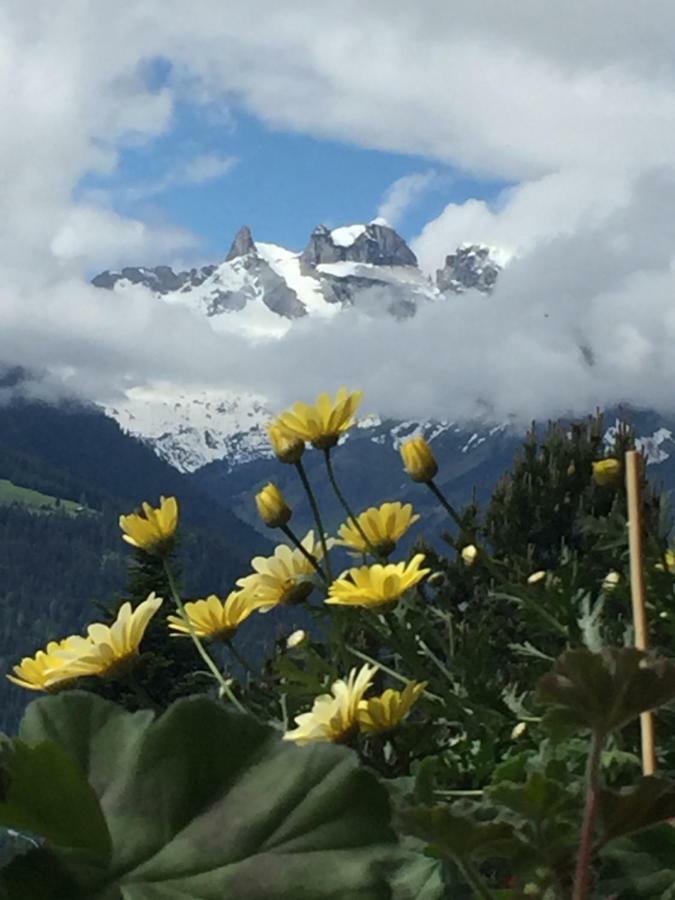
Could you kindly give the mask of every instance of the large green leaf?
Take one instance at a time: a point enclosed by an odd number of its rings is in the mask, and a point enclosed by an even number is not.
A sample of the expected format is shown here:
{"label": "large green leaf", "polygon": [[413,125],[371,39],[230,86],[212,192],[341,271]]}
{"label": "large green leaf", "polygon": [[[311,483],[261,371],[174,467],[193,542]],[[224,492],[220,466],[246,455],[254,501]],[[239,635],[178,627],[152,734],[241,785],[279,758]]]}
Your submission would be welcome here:
{"label": "large green leaf", "polygon": [[611,897],[617,900],[673,900],[675,896],[675,828],[669,824],[661,824],[632,835],[614,840],[603,849],[600,855],[605,867],[602,897]]}
{"label": "large green leaf", "polygon": [[671,781],[652,776],[642,777],[637,785],[619,791],[605,790],[601,792],[599,800],[599,811],[604,833],[605,842],[643,829],[675,816],[675,784]]}
{"label": "large green leaf", "polygon": [[[31,748],[21,741],[16,741],[12,747],[6,749],[2,756],[3,772],[7,784],[0,805],[0,825],[17,830],[39,834],[55,846],[88,853],[105,864],[111,852],[110,838],[97,797],[77,764],[60,745],[46,740]],[[77,809],[77,815],[72,814],[73,809]]]}
{"label": "large green leaf", "polygon": [[[69,896],[101,900],[257,900],[347,898],[370,900],[390,897],[389,870],[401,859],[390,824],[387,794],[372,775],[359,767],[355,755],[343,748],[323,744],[302,748],[281,741],[277,733],[251,718],[232,713],[205,697],[180,700],[155,722],[148,714],[131,714],[94,695],[70,692],[32,703],[21,726],[21,739],[32,744],[50,740],[60,744],[79,765],[97,794],[112,842],[111,862],[94,887],[91,872],[77,872]],[[52,890],[46,875],[41,893],[36,893],[36,870],[49,870],[49,856],[60,862],[59,849],[50,847],[10,864],[6,879],[11,900],[39,895],[42,900],[59,900],[69,894],[63,883]],[[30,876],[32,894],[23,888]]]}
{"label": "large green leaf", "polygon": [[675,699],[675,663],[632,648],[608,648],[597,654],[585,649],[568,650],[556,661],[552,670],[540,680],[537,693],[539,701],[551,705],[544,718],[544,723],[556,737],[566,736],[570,730],[593,730],[606,735],[624,726],[644,711],[655,709]]}

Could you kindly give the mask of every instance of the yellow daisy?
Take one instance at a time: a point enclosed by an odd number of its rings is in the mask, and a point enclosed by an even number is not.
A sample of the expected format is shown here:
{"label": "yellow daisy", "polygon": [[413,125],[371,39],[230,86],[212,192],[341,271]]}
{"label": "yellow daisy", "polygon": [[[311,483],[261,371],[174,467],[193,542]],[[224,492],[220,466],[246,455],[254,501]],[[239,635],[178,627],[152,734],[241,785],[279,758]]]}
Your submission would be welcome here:
{"label": "yellow daisy", "polygon": [[359,704],[370,686],[378,667],[366,665],[358,671],[354,667],[350,672],[347,679],[338,679],[331,687],[331,692],[316,697],[310,712],[301,714],[295,717],[296,728],[284,734],[283,739],[302,744],[315,741],[326,741],[338,743],[346,741],[358,731],[359,723]]}
{"label": "yellow daisy", "polygon": [[598,461],[592,463],[593,478],[598,486],[616,486],[621,482],[622,476],[622,463],[617,459],[609,458]]}
{"label": "yellow daisy", "polygon": [[414,515],[411,504],[404,504],[397,502],[384,502],[380,507],[372,507],[359,514],[357,520],[366,538],[367,542],[351,520],[341,525],[338,531],[340,538],[334,542],[338,545],[344,546],[357,553],[366,553],[372,548],[378,555],[387,556],[395,549],[396,543],[412,524],[419,519],[419,515]]}
{"label": "yellow daisy", "polygon": [[387,731],[397,726],[409,713],[412,707],[426,687],[427,682],[409,682],[402,692],[391,689],[385,690],[381,695],[362,700],[359,705],[358,714],[358,719],[361,730],[367,733],[379,733]]}
{"label": "yellow daisy", "polygon": [[274,453],[278,460],[287,464],[293,464],[299,462],[305,450],[305,444],[304,440],[288,433],[278,424],[274,422],[267,426],[268,436]]}
{"label": "yellow daisy", "polygon": [[327,449],[336,445],[341,435],[353,424],[354,416],[362,398],[362,391],[350,392],[343,386],[338,391],[333,401],[327,393],[322,393],[313,405],[297,402],[291,409],[281,413],[272,425],[289,435],[310,443],[317,449]]}
{"label": "yellow daisy", "polygon": [[263,487],[255,496],[256,507],[259,515],[264,524],[272,528],[277,528],[287,524],[292,516],[292,512],[279,488],[274,483],[270,482]]}
{"label": "yellow daisy", "polygon": [[97,675],[102,677],[115,675],[118,670],[123,670],[125,666],[138,652],[139,646],[151,619],[163,602],[162,598],[155,597],[154,591],[132,611],[131,604],[126,601],[120,608],[115,622],[110,626],[99,623],[91,624],[87,630],[87,638],[72,637],[70,646],[58,651],[56,655],[64,659],[70,672],[77,676]]}
{"label": "yellow daisy", "polygon": [[400,444],[400,452],[405,470],[413,481],[424,483],[431,482],[438,472],[438,465],[429,444],[422,436],[418,435]]}
{"label": "yellow daisy", "polygon": [[[251,563],[254,573],[239,579],[236,584],[246,592],[262,613],[278,605],[292,605],[304,601],[313,590],[314,584],[311,578],[315,572],[314,567],[301,551],[283,544],[276,547],[272,557],[255,557]],[[315,540],[314,532],[310,530],[300,543],[318,562],[322,557],[322,548],[320,542]]]}
{"label": "yellow daisy", "polygon": [[420,568],[425,559],[424,554],[416,554],[409,563],[404,562],[367,566],[352,568],[331,584],[328,597],[325,602],[329,604],[375,608],[391,605],[397,601],[403,593],[420,582],[432,570]]}
{"label": "yellow daisy", "polygon": [[142,513],[133,513],[119,518],[119,525],[123,532],[123,539],[132,546],[153,554],[160,554],[169,547],[176,531],[178,520],[178,505],[175,497],[166,498],[161,496],[159,508],[154,508],[147,503],[142,503]]}
{"label": "yellow daisy", "polygon": [[[257,608],[245,591],[233,591],[224,602],[214,594],[204,599],[184,603],[184,608],[196,637],[217,640],[227,640],[234,634],[240,624],[248,618]],[[190,630],[181,613],[167,616],[170,629],[175,637],[190,636]]]}
{"label": "yellow daisy", "polygon": [[67,638],[60,641],[49,642],[44,650],[38,650],[34,657],[24,657],[21,662],[13,667],[14,675],[6,675],[10,681],[26,689],[36,691],[46,691],[58,685],[62,685],[66,682],[76,677],[69,669],[64,659],[56,655],[56,651],[71,649],[77,645],[79,639]]}

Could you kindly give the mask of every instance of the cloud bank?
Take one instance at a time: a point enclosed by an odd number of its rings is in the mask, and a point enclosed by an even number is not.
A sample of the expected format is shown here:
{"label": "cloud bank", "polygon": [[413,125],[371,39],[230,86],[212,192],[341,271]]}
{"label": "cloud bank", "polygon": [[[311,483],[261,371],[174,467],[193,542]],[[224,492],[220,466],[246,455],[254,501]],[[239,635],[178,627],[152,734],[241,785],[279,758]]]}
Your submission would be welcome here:
{"label": "cloud bank", "polygon": [[[530,419],[624,401],[672,410],[675,332],[675,61],[668,37],[675,29],[675,6],[655,1],[648,15],[636,4],[577,0],[544,12],[538,0],[509,4],[488,0],[449,5],[441,0],[394,9],[380,0],[365,5],[346,0],[331,20],[325,7],[261,0],[255,20],[243,6],[226,9],[215,0],[124,1],[104,8],[91,0],[14,4],[0,1],[0,110],[5,127],[0,145],[0,361],[47,368],[78,393],[104,401],[135,385],[157,382],[261,391],[280,404],[344,382],[365,387],[369,405],[384,414]],[[119,215],[103,196],[82,198],[76,191],[85,174],[113,172],[123,147],[154,140],[170,131],[176,102],[234,113],[242,108],[271,125],[368,147],[415,154],[473,175],[509,180],[512,186],[489,205],[477,198],[450,205],[411,242],[424,268],[431,271],[462,241],[480,241],[501,248],[512,256],[492,299],[470,294],[425,307],[405,323],[369,316],[378,299],[326,322],[300,321],[281,342],[254,343],[212,333],[208,321],[135,292],[124,298],[92,289],[86,282],[93,267],[166,262],[194,247],[194,237],[176,222]],[[206,155],[156,178],[195,183],[223,175],[233,164],[226,154]],[[379,211],[395,220],[420,191],[434,188],[423,174],[393,186]],[[171,64],[171,76],[158,87],[147,75],[149,63],[160,56]]]}

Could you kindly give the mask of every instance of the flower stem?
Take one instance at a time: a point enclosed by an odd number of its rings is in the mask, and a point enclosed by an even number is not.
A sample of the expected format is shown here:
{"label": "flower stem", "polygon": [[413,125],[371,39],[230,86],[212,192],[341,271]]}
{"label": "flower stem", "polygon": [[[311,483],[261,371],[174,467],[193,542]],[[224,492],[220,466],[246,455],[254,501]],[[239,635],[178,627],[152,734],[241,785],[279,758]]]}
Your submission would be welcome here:
{"label": "flower stem", "polygon": [[328,581],[326,575],[315,556],[308,551],[289,527],[288,525],[283,525],[279,528],[291,541],[294,545],[310,563],[324,582]]}
{"label": "flower stem", "polygon": [[[383,663],[364,653],[349,645],[346,645],[346,650],[354,656],[381,669],[389,675],[395,680],[405,685],[409,683],[410,679],[404,677],[392,669],[388,667]],[[441,697],[425,689],[421,693],[429,699],[439,702],[443,702]]]}
{"label": "flower stem", "polygon": [[304,488],[307,494],[319,535],[323,553],[323,560],[329,584],[333,579],[326,538],[319,507],[315,496],[308,479],[303,463],[300,459],[295,465],[297,471]]}
{"label": "flower stem", "polygon": [[337,497],[345,512],[359,534],[365,545],[373,556],[377,558],[378,554],[372,544],[367,537],[357,518],[352,511],[344,495],[340,489],[337,483],[334,472],[329,447],[324,450],[324,458],[330,483]]}
{"label": "flower stem", "polygon": [[455,858],[455,862],[476,897],[482,898],[482,900],[494,900],[494,895],[485,884],[482,878],[471,863],[463,859]]}
{"label": "flower stem", "polygon": [[432,492],[460,529],[462,526],[462,520],[456,511],[446,498],[442,492],[432,479],[426,483],[428,487]]}
{"label": "flower stem", "polygon": [[254,668],[242,654],[236,649],[232,640],[228,640],[226,643],[228,649],[234,658],[246,672],[248,672],[254,679],[257,675],[257,674]]}
{"label": "flower stem", "polygon": [[591,739],[591,743],[587,765],[585,807],[575,874],[572,900],[586,900],[588,893],[593,847],[593,833],[598,802],[599,788],[599,776],[601,755],[604,742],[603,736],[599,732],[593,731]]}
{"label": "flower stem", "polygon": [[167,559],[163,558],[163,567],[173,599],[185,623],[191,638],[200,656],[219,685],[223,693],[241,713],[246,713],[245,708],[234,695],[230,687],[199,639],[186,612],[175,582],[174,576]]}

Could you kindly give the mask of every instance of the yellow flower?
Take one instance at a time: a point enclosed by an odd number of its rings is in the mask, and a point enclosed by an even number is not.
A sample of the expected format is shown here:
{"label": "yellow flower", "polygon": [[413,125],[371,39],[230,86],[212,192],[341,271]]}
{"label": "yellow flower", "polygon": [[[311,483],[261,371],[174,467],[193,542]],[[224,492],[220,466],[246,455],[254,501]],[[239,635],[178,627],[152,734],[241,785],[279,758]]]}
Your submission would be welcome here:
{"label": "yellow flower", "polygon": [[46,691],[53,687],[60,685],[76,677],[69,670],[64,659],[56,655],[56,651],[71,648],[75,643],[71,637],[60,641],[49,642],[45,650],[38,650],[34,657],[24,657],[19,664],[13,667],[14,675],[5,676],[12,682],[29,690],[38,691]]}
{"label": "yellow flower", "polygon": [[607,573],[602,584],[602,590],[605,592],[610,592],[616,589],[621,580],[621,576],[619,572],[612,570]]}
{"label": "yellow flower", "polygon": [[593,478],[598,486],[615,486],[620,483],[622,476],[622,463],[618,460],[613,458],[609,458],[598,461],[592,463]]}
{"label": "yellow flower", "polygon": [[357,732],[359,725],[358,719],[360,702],[371,684],[378,667],[365,665],[358,671],[353,667],[346,680],[340,679],[333,683],[331,692],[317,697],[310,712],[295,716],[296,728],[285,733],[283,738],[301,744],[316,741],[330,741],[338,743],[347,740]]}
{"label": "yellow flower", "polygon": [[426,687],[427,682],[409,682],[402,692],[388,688],[379,696],[362,700],[359,705],[358,714],[359,725],[365,733],[379,733],[387,731],[397,726],[409,713],[413,705]]}
{"label": "yellow flower", "polygon": [[[230,593],[225,602],[214,595],[198,600],[184,603],[185,612],[194,632],[197,637],[218,640],[227,640],[234,634],[239,625],[253,613],[257,607],[243,590]],[[168,616],[169,629],[176,633],[172,636],[190,636],[190,630],[181,613]]]}
{"label": "yellow flower", "polygon": [[517,740],[524,735],[528,728],[528,723],[520,721],[516,724],[512,730],[511,735],[511,740]]}
{"label": "yellow flower", "polygon": [[425,483],[432,481],[438,471],[438,466],[432,451],[427,441],[421,436],[416,436],[400,444],[400,452],[406,472],[413,481]]}
{"label": "yellow flower", "polygon": [[275,484],[270,482],[261,489],[255,496],[255,501],[258,513],[261,519],[267,527],[276,528],[281,527],[287,524],[291,517],[292,513],[281,492]]}
{"label": "yellow flower", "polygon": [[154,591],[132,611],[131,604],[126,601],[120,608],[115,622],[110,626],[99,623],[91,624],[87,630],[88,638],[76,637],[71,638],[72,645],[56,652],[66,663],[69,671],[76,676],[97,675],[102,677],[113,676],[126,668],[126,664],[135,656],[150,620],[162,604],[162,598],[155,597]]}
{"label": "yellow flower", "polygon": [[151,554],[160,554],[169,547],[176,531],[178,520],[178,505],[175,497],[166,498],[161,496],[159,508],[153,508],[147,503],[142,503],[142,514],[138,513],[120,516],[119,523],[120,527],[124,533],[123,538],[126,542]]}
{"label": "yellow flower", "polygon": [[669,548],[665,552],[665,567],[663,561],[656,564],[655,568],[661,571],[667,570],[670,574],[675,574],[675,551]]}
{"label": "yellow flower", "polygon": [[342,387],[338,391],[333,401],[327,393],[320,394],[313,406],[303,403],[295,403],[291,409],[281,413],[274,424],[290,435],[310,443],[317,449],[327,449],[336,445],[341,435],[353,424],[354,416],[362,397],[362,391],[348,392],[347,388]]}
{"label": "yellow flower", "polygon": [[390,605],[396,602],[403,593],[420,582],[432,570],[419,568],[425,559],[424,554],[416,554],[409,563],[404,562],[357,567],[349,570],[331,584],[326,604],[332,604],[373,608]]}
{"label": "yellow flower", "polygon": [[366,543],[351,519],[339,528],[340,539],[335,541],[336,545],[341,545],[359,553],[369,552],[371,546],[378,555],[387,556],[395,549],[396,543],[412,524],[419,519],[419,515],[413,515],[411,503],[404,505],[398,502],[385,502],[379,507],[371,507],[360,514],[356,519],[370,544]]}
{"label": "yellow flower", "polygon": [[278,460],[287,464],[294,464],[300,461],[305,449],[305,444],[304,439],[288,434],[277,422],[273,422],[267,426],[269,439],[274,453]]}
{"label": "yellow flower", "polygon": [[531,585],[539,583],[545,579],[547,574],[545,570],[538,570],[530,575],[527,579],[527,583]]}
{"label": "yellow flower", "polygon": [[[290,605],[299,603],[305,600],[313,590],[314,584],[310,578],[316,570],[300,551],[283,544],[276,547],[272,557],[255,557],[251,563],[254,573],[237,580],[237,586],[246,591],[261,612],[265,612],[277,605]],[[314,532],[310,530],[300,543],[318,562],[322,556],[322,546],[314,537]]]}
{"label": "yellow flower", "polygon": [[461,556],[466,566],[472,566],[476,562],[479,553],[478,549],[475,545],[471,544],[465,546],[461,551]]}

